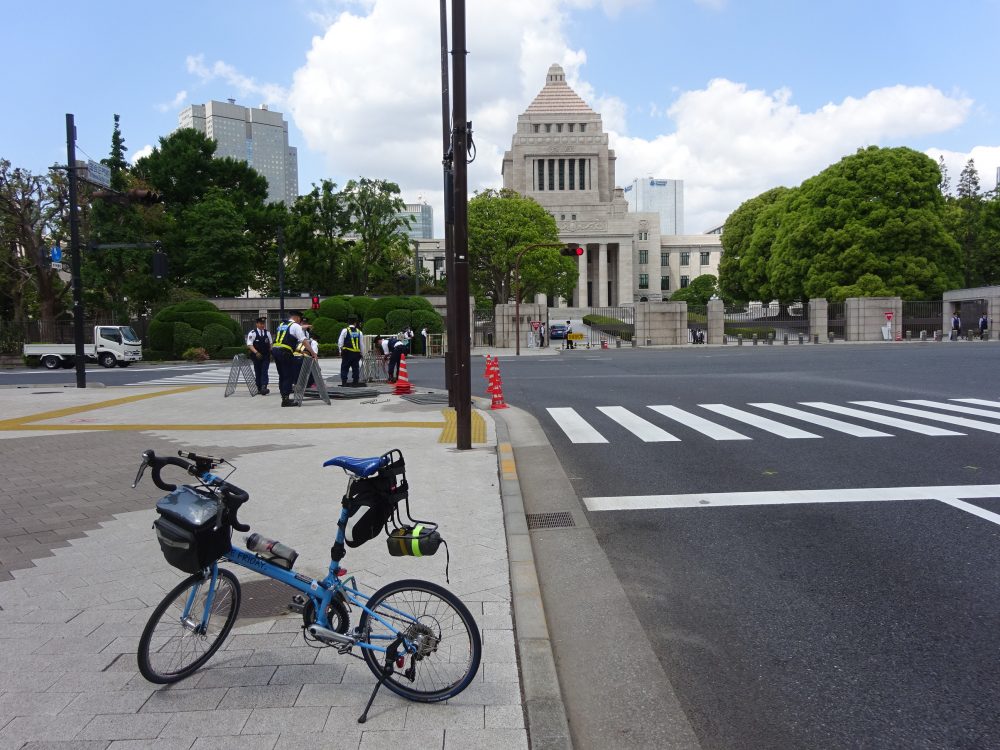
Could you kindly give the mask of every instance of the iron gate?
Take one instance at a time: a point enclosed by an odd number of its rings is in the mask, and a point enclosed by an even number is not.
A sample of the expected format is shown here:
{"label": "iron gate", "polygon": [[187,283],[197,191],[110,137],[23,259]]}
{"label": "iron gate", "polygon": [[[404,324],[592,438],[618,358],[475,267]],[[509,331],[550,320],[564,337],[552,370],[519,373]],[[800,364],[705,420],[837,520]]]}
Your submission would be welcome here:
{"label": "iron gate", "polygon": [[[755,301],[744,305],[728,306],[725,310],[724,332],[728,340],[740,335],[745,339],[751,339],[755,334],[762,342],[771,337],[780,342],[786,334],[792,341],[801,334],[808,338],[810,329],[808,302],[799,302],[783,305],[775,300],[766,305]],[[689,311],[689,329],[691,315]]]}
{"label": "iron gate", "polygon": [[828,305],[828,311],[827,328],[828,334],[832,334],[834,339],[845,340],[846,315],[844,302],[830,302]]}
{"label": "iron gate", "polygon": [[592,307],[584,319],[584,323],[588,328],[591,345],[599,346],[602,340],[607,341],[614,347],[616,340],[631,342],[635,332],[635,308],[630,306],[620,307]]}
{"label": "iron gate", "polygon": [[490,347],[494,345],[495,337],[495,308],[491,308],[486,310],[475,309],[473,313],[473,346],[485,346]]}

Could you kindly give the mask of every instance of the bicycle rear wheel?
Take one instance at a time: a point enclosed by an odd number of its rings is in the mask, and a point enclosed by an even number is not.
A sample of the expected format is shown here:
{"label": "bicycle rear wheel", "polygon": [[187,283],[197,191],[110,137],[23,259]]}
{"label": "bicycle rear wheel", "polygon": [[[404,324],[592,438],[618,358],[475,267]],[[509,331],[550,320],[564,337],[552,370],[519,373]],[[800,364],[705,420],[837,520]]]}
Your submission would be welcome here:
{"label": "bicycle rear wheel", "polygon": [[[154,611],[141,636],[137,653],[139,669],[144,678],[153,683],[163,684],[176,682],[190,675],[202,666],[219,649],[232,628],[239,610],[241,595],[239,583],[231,571],[219,568],[213,600],[206,624],[202,625],[211,580],[198,573],[188,577],[167,594]],[[182,616],[194,592],[187,618]]]}
{"label": "bicycle rear wheel", "polygon": [[[466,606],[453,594],[437,584],[419,580],[401,580],[389,584],[376,592],[367,603],[367,607],[407,639],[417,644],[418,652],[405,657],[404,667],[394,672],[385,683],[390,690],[408,699],[421,702],[434,702],[448,699],[458,694],[468,686],[478,671],[482,649],[478,626]],[[392,630],[365,610],[360,618],[358,630],[363,641],[384,647],[389,645],[397,635]],[[364,659],[376,677],[381,677],[385,656],[380,652],[362,649]]]}

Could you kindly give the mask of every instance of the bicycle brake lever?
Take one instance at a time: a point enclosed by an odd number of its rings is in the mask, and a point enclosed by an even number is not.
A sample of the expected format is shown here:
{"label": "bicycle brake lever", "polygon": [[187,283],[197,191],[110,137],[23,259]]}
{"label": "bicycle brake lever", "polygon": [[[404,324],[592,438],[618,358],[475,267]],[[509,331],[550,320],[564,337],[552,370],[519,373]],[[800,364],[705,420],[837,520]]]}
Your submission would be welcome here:
{"label": "bicycle brake lever", "polygon": [[137,473],[133,482],[131,486],[133,489],[136,488],[142,477],[146,469],[149,465],[148,461],[144,457],[140,465]]}

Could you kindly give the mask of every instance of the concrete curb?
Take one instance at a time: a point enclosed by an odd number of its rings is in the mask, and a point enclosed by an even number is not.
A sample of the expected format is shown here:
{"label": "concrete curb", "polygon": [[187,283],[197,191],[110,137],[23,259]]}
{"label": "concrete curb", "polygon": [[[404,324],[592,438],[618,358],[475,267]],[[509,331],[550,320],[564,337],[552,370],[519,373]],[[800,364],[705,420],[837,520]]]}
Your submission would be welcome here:
{"label": "concrete curb", "polygon": [[[523,688],[529,744],[533,750],[573,750],[566,711],[559,684],[524,508],[508,426],[502,417],[494,419],[497,437],[498,469],[508,551],[516,646]],[[490,412],[493,417],[501,417],[495,412]]]}

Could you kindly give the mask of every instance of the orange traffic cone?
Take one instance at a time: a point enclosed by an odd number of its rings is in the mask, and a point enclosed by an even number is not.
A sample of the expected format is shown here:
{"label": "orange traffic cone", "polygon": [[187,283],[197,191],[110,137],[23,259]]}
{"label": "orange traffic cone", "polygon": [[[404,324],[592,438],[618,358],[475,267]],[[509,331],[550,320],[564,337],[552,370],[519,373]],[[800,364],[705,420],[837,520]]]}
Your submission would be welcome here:
{"label": "orange traffic cone", "polygon": [[406,355],[402,353],[400,360],[398,375],[395,385],[394,395],[404,395],[413,393],[415,390],[408,379],[406,360]]}
{"label": "orange traffic cone", "polygon": [[492,396],[491,409],[504,409],[509,407],[504,401],[502,389],[502,383],[498,361],[495,358],[493,362],[494,365],[491,382],[488,391]]}

